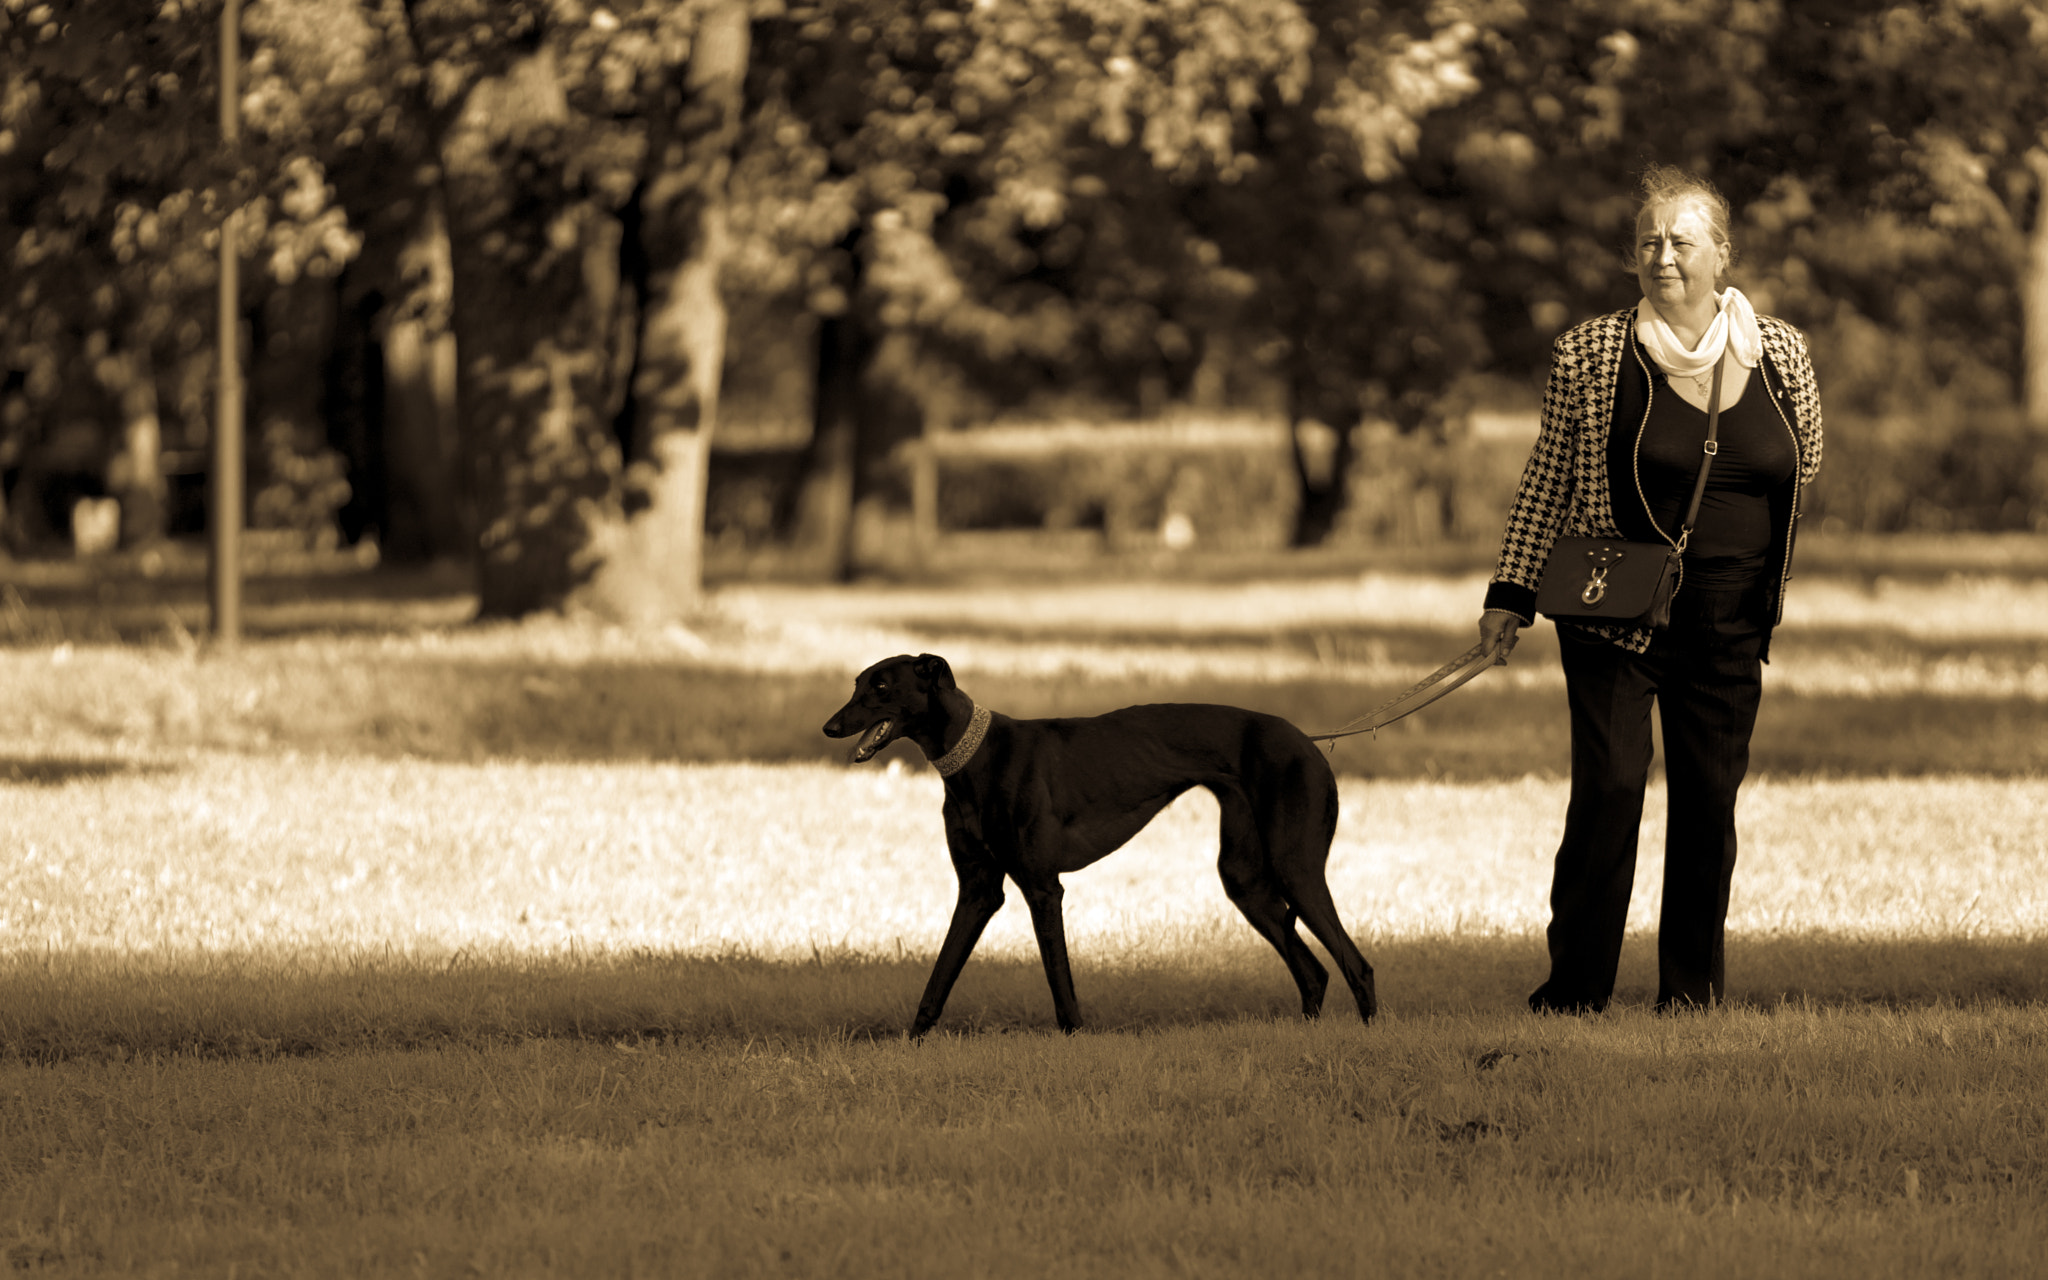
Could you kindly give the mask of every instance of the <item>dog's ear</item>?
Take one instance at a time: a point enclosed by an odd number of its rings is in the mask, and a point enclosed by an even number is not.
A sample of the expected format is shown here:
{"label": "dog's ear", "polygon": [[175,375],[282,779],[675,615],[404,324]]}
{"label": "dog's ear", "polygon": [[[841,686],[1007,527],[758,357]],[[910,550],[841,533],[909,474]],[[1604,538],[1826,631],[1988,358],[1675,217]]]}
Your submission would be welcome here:
{"label": "dog's ear", "polygon": [[914,661],[913,670],[929,687],[944,690],[953,689],[957,686],[949,665],[944,658],[933,654],[921,654]]}

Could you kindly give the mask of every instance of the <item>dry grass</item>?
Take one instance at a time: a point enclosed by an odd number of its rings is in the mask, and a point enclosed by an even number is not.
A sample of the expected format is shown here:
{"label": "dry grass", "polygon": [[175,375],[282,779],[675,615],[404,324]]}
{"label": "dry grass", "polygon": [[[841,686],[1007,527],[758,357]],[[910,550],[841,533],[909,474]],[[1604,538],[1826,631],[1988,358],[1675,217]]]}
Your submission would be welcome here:
{"label": "dry grass", "polygon": [[[975,696],[1018,716],[1092,713],[1131,701],[1223,701],[1259,707],[1319,731],[1360,714],[1468,646],[1479,581],[1373,574],[1272,584],[1144,584],[968,590],[727,588],[699,626],[633,634],[571,619],[451,630],[426,627],[253,641],[233,657],[208,652],[179,629],[155,645],[54,644],[0,649],[0,732],[18,764],[57,754],[138,759],[195,748],[258,752],[296,750],[455,759],[806,760],[832,753],[816,729],[859,668],[891,652],[943,652]],[[1941,582],[1804,581],[1776,648],[1757,746],[1760,770],[1864,776],[1963,771],[2026,777],[2048,772],[2048,595],[2038,581],[1963,579]],[[1551,628],[1542,624],[1514,659],[1366,751],[1340,749],[1339,769],[1385,776],[1509,777],[1563,769],[1563,702]]]}
{"label": "dry grass", "polygon": [[[940,1036],[916,1048],[897,1040],[950,895],[925,774],[747,766],[461,766],[203,756],[180,765],[7,788],[33,856],[11,867],[1,988],[0,1255],[17,1270],[61,1274],[353,1276],[394,1274],[827,1276],[1644,1275],[2025,1275],[2048,1243],[2048,1108],[2035,1084],[2048,1069],[2044,946],[2028,859],[2043,797],[2035,783],[1766,784],[1750,812],[1797,811],[1811,839],[1750,843],[1735,961],[1742,1007],[1706,1018],[1651,1018],[1647,947],[1631,947],[1618,1012],[1580,1023],[1519,1013],[1541,943],[1516,923],[1539,898],[1543,858],[1531,832],[1559,788],[1539,781],[1461,787],[1350,783],[1338,888],[1381,971],[1390,1013],[1364,1029],[1337,998],[1323,1024],[1300,1024],[1278,962],[1239,925],[1219,922],[1203,804],[1180,805],[1120,858],[1075,878],[1078,975],[1095,1034],[1051,1035],[1044,985],[1011,920],[969,967]],[[1898,858],[1892,828],[1919,832],[1932,857]],[[861,921],[836,939],[818,921]]]}
{"label": "dry grass", "polygon": [[[377,759],[377,751],[497,752],[585,709],[591,753],[643,754],[667,696],[685,697],[715,744],[728,711],[813,728],[847,673],[890,651],[936,648],[1007,700],[1041,685],[1077,699],[1241,680],[1246,698],[1289,686],[1308,711],[1412,677],[1469,627],[1470,585],[1380,580],[1155,596],[1016,594],[1004,620],[885,590],[751,617],[737,605],[700,630],[631,637],[575,624],[258,643],[232,662],[187,649],[44,648],[0,653],[0,789],[12,844],[0,868],[0,1260],[28,1273],[839,1276],[1638,1275],[2032,1275],[2048,1243],[2048,896],[2038,864],[2048,796],[2029,733],[2048,618],[2039,584],[2007,583],[1955,610],[1957,587],[1804,583],[1771,677],[1795,717],[1774,732],[1891,739],[1812,746],[1801,759],[1887,761],[1924,777],[1760,776],[1747,791],[1730,952],[1735,1007],[1702,1019],[1649,1016],[1659,803],[1653,793],[1618,1009],[1584,1022],[1527,1016],[1563,784],[1531,775],[1462,783],[1348,777],[1331,882],[1380,973],[1386,1017],[1364,1029],[1339,995],[1321,1024],[1300,1024],[1281,965],[1228,909],[1213,875],[1214,802],[1190,796],[1113,859],[1070,879],[1068,907],[1088,1035],[1058,1038],[1020,908],[1001,913],[928,1043],[898,1040],[953,899],[932,776],[899,768]],[[1455,701],[1471,732],[1553,693],[1541,639]],[[1352,758],[1439,752],[1457,713]],[[1944,775],[1964,734],[2012,777]],[[275,744],[322,741],[374,754],[282,754]],[[1965,633],[1912,634],[1942,616],[1975,619]],[[1517,739],[1487,767],[1532,756]]]}
{"label": "dry grass", "polygon": [[[819,766],[487,765],[202,755],[183,763],[8,791],[16,859],[0,870],[0,946],[10,951],[85,948],[131,953],[266,949],[647,948],[786,956],[821,947],[876,953],[934,950],[953,901],[935,777],[928,772]],[[1730,926],[1745,933],[1853,932],[1867,937],[2048,934],[2048,893],[2039,870],[2040,833],[2048,828],[2048,780],[1778,780],[1752,783],[1741,819],[1745,845]],[[1347,781],[1329,878],[1353,929],[1361,938],[1539,931],[1565,784],[1532,778],[1495,784]],[[1213,877],[1216,804],[1199,791],[1175,803],[1124,851],[1069,879],[1068,920],[1077,945],[1111,950],[1155,948],[1178,932],[1238,923]],[[1632,926],[1650,928],[1660,870],[1661,790],[1652,790]],[[999,914],[983,944],[992,951],[1030,951],[1029,925],[1020,909]]]}
{"label": "dry grass", "polygon": [[550,1042],[278,1061],[179,1060],[47,1070],[0,1066],[0,1254],[18,1269],[64,1274],[922,1276],[1550,1275],[2013,1276],[2032,1273],[2047,1242],[2042,1101],[2032,1083],[2048,1071],[2048,1028],[2038,1010],[1852,1012],[1793,1008],[1699,1019],[1435,1017],[1362,1027],[1252,1021],[1131,1035],[938,1037],[922,1045],[815,1037],[688,1044]]}

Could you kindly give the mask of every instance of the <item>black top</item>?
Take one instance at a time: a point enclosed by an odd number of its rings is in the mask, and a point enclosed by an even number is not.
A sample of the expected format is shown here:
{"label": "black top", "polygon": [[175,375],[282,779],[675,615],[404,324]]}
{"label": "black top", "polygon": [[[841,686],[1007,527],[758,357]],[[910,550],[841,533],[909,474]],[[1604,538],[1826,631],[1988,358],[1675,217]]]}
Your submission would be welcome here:
{"label": "black top", "polygon": [[[1686,582],[1694,587],[1744,587],[1754,581],[1763,568],[1775,535],[1770,494],[1790,480],[1797,465],[1796,443],[1761,384],[1761,374],[1754,370],[1740,399],[1721,410],[1717,449],[1686,556]],[[1680,398],[1659,371],[1637,458],[1644,499],[1658,526],[1674,540],[1683,523],[1702,459],[1709,415]]]}
{"label": "black top", "polygon": [[[1634,332],[1637,310],[1634,306],[1577,324],[1557,338],[1545,403],[1543,440],[1530,454],[1503,542],[1496,578],[1487,589],[1484,606],[1534,619],[1536,589],[1522,580],[1540,572],[1555,534],[1580,531],[1606,513],[1613,525],[1599,530],[1637,543],[1662,541],[1637,491],[1635,448],[1651,399],[1653,365]],[[1780,615],[1791,562],[1802,473],[1815,466],[1821,438],[1819,406],[1812,368],[1799,332],[1774,317],[1758,317],[1764,353],[1742,393],[1779,416],[1796,435],[1801,468],[1768,495],[1774,533],[1761,570],[1753,581],[1755,616],[1765,629],[1761,659],[1768,661],[1770,634]],[[1639,653],[1648,639],[1645,629],[1602,629]]]}

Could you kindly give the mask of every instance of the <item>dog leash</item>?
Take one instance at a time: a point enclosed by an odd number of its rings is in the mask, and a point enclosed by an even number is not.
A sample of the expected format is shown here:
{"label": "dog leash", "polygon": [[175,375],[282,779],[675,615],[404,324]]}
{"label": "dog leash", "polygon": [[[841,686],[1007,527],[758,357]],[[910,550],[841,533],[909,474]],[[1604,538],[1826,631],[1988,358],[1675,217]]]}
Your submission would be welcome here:
{"label": "dog leash", "polygon": [[1374,732],[1418,711],[1461,687],[1490,666],[1498,645],[1482,641],[1364,716],[1350,722],[1336,731],[1306,735],[1313,741],[1326,741],[1362,733]]}

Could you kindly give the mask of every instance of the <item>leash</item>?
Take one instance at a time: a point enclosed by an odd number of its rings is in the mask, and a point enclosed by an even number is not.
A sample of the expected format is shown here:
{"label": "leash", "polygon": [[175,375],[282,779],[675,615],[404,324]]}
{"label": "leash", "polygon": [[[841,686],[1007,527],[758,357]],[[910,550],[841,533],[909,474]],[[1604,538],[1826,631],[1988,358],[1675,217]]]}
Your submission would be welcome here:
{"label": "leash", "polygon": [[1326,741],[1362,733],[1374,732],[1420,710],[1464,685],[1491,665],[1497,646],[1482,641],[1366,715],[1348,723],[1336,731],[1307,735],[1312,741]]}

